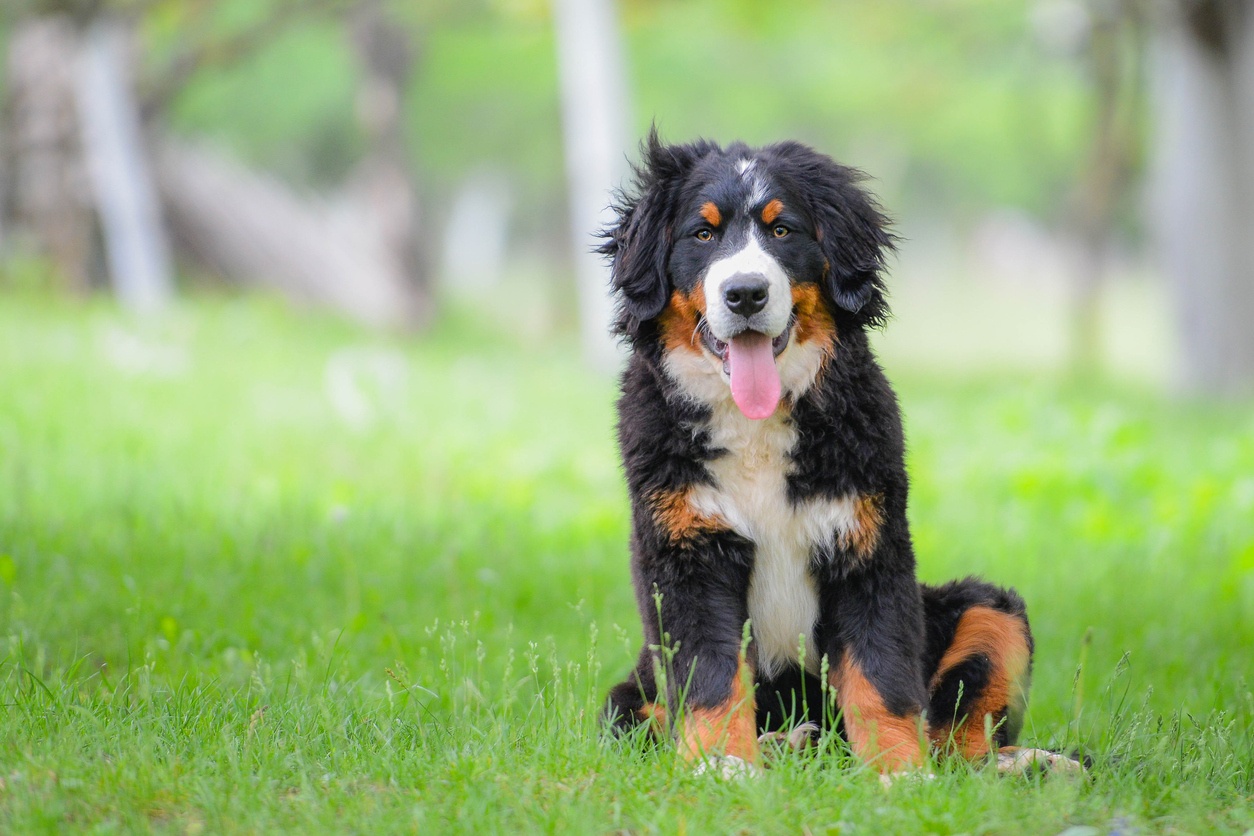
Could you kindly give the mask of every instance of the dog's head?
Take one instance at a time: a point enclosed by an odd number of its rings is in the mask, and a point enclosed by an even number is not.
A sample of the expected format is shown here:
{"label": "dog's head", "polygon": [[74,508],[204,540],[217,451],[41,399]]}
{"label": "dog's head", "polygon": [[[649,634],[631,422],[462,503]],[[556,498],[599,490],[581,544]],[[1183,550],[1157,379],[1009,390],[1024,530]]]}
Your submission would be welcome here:
{"label": "dog's head", "polygon": [[737,143],[725,149],[704,140],[684,145],[662,145],[653,131],[647,139],[633,194],[623,196],[617,223],[605,231],[601,251],[612,258],[612,281],[619,305],[616,329],[639,350],[643,341],[656,340],[665,353],[666,368],[691,394],[708,403],[730,396],[748,418],[769,418],[784,394],[796,398],[809,386],[836,349],[838,333],[880,324],[888,314],[880,271],[892,242],[887,220],[871,196],[858,186],[862,175],[799,143],[783,143],[755,149]]}

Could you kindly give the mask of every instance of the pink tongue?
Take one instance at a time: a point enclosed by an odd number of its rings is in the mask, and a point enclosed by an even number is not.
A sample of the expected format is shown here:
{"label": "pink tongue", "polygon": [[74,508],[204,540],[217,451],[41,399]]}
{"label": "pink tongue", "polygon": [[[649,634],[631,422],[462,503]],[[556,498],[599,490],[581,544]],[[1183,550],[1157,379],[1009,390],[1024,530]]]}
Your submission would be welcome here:
{"label": "pink tongue", "polygon": [[732,395],[736,404],[746,417],[757,420],[768,418],[774,413],[781,396],[781,384],[775,364],[771,338],[756,332],[745,332],[729,341],[728,352]]}

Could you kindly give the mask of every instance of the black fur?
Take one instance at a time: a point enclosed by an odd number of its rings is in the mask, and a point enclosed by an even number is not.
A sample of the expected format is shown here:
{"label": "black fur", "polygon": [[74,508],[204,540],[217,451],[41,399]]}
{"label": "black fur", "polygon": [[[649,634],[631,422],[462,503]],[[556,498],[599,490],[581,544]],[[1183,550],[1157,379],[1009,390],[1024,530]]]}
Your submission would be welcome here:
{"label": "black fur", "polygon": [[[893,242],[886,217],[861,185],[862,175],[800,144],[783,143],[756,150],[737,143],[724,149],[708,141],[666,146],[650,133],[631,193],[620,196],[617,223],[603,232],[602,252],[611,259],[618,310],[614,328],[633,348],[618,400],[618,437],[632,505],[632,571],[645,642],[636,670],[610,693],[606,719],[621,729],[640,721],[647,705],[666,697],[669,704],[706,709],[727,701],[738,666],[756,543],[728,528],[697,529],[677,540],[658,523],[657,497],[713,484],[708,464],[730,454],[711,443],[712,406],[686,395],[666,369],[667,348],[658,320],[676,291],[691,294],[722,242],[696,243],[702,201],[738,194],[737,161],[751,158],[785,208],[782,222],[796,233],[767,245],[794,285],[817,284],[837,340],[835,353],[803,396],[785,403],[797,440],[789,455],[785,489],[792,506],[853,496],[877,496],[882,520],[870,555],[834,541],[810,554],[810,570],[816,584],[820,613],[807,647],[827,658],[833,670],[848,656],[873,686],[890,715],[906,718],[952,710],[959,681],[968,696],[989,677],[975,657],[931,695],[927,686],[964,611],[974,605],[992,606],[1027,622],[1019,596],[971,579],[938,588],[923,588],[915,579],[915,561],[906,515],[908,488],[902,427],[896,396],[868,346],[867,330],[888,318],[882,269]],[[826,718],[820,682],[794,665],[772,679],[757,675],[757,720],[763,728]],[[669,694],[660,694],[654,671],[666,668]],[[664,646],[676,649],[669,661],[657,649]],[[748,663],[755,664],[756,642],[749,645]]]}
{"label": "black fur", "polygon": [[645,159],[635,170],[635,198],[624,196],[616,208],[619,218],[614,226],[602,232],[605,242],[597,251],[613,258],[612,286],[621,303],[615,329],[618,334],[635,335],[645,323],[660,314],[669,297],[667,267],[672,239],[673,207],[677,205],[679,193],[689,172],[697,162],[718,149],[714,144],[702,141],[689,145],[662,146],[654,129],[645,145]]}

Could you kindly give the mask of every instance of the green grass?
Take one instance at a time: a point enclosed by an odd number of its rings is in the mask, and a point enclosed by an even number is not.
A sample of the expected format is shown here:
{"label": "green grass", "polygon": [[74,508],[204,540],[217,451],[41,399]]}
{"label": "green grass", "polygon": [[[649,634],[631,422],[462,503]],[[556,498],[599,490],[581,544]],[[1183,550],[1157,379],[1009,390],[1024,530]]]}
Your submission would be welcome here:
{"label": "green grass", "polygon": [[421,340],[383,338],[257,301],[196,300],[159,324],[136,324],[108,309],[4,296],[0,305],[0,824],[2,832],[531,831],[1056,833],[1076,824],[1126,832],[1241,832],[1254,826],[1254,704],[1248,680],[1254,643],[1254,409],[1171,403],[1149,392],[1005,375],[972,381],[890,368],[903,397],[914,489],[911,512],[922,577],[933,581],[977,571],[1027,597],[1038,644],[1028,742],[1083,749],[1096,760],[1088,780],[1003,780],[981,770],[942,764],[939,779],[885,789],[836,746],[810,760],[787,759],[757,781],[734,785],[688,774],[670,750],[606,744],[594,724],[603,691],[629,668],[639,637],[626,560],[627,507],[612,441],[614,387],[569,360],[571,343],[522,344],[460,316]]}

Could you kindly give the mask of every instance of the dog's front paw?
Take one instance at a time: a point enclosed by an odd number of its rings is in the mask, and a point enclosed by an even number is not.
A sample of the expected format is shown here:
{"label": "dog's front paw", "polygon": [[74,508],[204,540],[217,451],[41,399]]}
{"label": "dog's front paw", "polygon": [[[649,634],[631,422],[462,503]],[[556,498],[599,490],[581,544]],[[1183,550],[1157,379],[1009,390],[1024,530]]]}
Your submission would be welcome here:
{"label": "dog's front paw", "polygon": [[921,769],[905,769],[892,772],[880,773],[879,779],[882,786],[887,788],[899,783],[922,783],[935,780],[937,776],[932,772]]}
{"label": "dog's front paw", "polygon": [[1007,747],[999,751],[997,757],[997,769],[1000,774],[1022,775],[1034,773],[1084,774],[1084,768],[1081,763],[1063,754],[1042,749]]}
{"label": "dog's front paw", "polygon": [[749,778],[755,778],[761,775],[761,769],[750,762],[736,756],[728,755],[715,755],[702,758],[695,766],[694,775],[712,774],[724,780],[733,780],[737,781]]}

